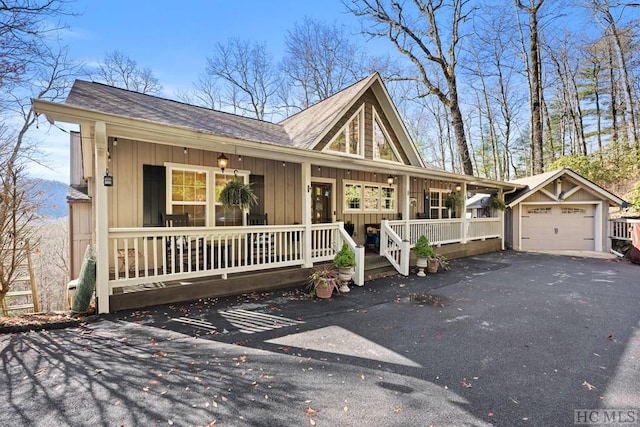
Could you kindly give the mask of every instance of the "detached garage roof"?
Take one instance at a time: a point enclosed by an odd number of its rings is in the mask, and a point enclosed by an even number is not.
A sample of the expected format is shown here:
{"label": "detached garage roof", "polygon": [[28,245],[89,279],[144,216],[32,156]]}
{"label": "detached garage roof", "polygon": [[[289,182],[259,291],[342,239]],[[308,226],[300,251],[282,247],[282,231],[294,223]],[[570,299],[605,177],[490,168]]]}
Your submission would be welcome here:
{"label": "detached garage roof", "polygon": [[[543,189],[550,183],[565,176],[570,177],[582,185],[582,187],[598,195],[602,198],[608,200],[610,205],[617,206],[624,206],[628,203],[612,193],[580,175],[568,168],[564,168],[544,173],[511,181],[509,181],[515,184],[526,185],[526,188],[515,194],[514,198],[506,205],[512,208],[532,194]],[[559,193],[557,201],[563,200],[563,193]],[[570,195],[564,195],[567,197]]]}

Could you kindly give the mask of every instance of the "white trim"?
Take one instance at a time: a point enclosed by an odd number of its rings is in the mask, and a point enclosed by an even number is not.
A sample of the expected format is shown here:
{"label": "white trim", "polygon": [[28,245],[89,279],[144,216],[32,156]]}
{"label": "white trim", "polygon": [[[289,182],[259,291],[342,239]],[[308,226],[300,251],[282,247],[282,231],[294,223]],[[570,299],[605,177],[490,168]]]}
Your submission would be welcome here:
{"label": "white trim", "polygon": [[[372,136],[373,160],[393,164],[403,164],[402,159],[397,150],[386,128],[382,122],[378,113],[374,105],[372,105]],[[391,149],[394,155],[398,160],[396,161],[392,160],[382,159],[379,156],[379,146],[376,142],[376,129],[375,131],[376,125],[378,125],[385,138]]]}
{"label": "white trim", "polygon": [[[342,193],[343,197],[342,212],[346,214],[372,214],[393,213],[397,213],[399,200],[398,193],[398,188],[396,184],[391,185],[378,182],[374,182],[350,180],[342,180]],[[368,211],[364,206],[364,188],[367,186],[376,187],[380,190],[379,197],[379,207],[375,210],[369,209]],[[347,185],[360,186],[360,207],[356,209],[347,207],[347,200],[345,190]],[[383,209],[383,200],[388,199],[383,196],[383,188],[393,189],[393,209]]]}
{"label": "white trim", "polygon": [[603,234],[603,228],[602,213],[598,211],[601,210],[602,201],[573,201],[569,202],[565,201],[557,202],[550,202],[522,202],[518,204],[519,216],[519,220],[518,225],[519,229],[518,242],[518,250],[522,251],[522,219],[523,207],[530,206],[560,206],[558,207],[574,205],[590,205],[594,207],[594,251],[603,251],[603,242],[602,238]]}
{"label": "white trim", "polygon": [[[337,183],[336,179],[331,178],[317,177],[311,176],[310,179],[310,186],[315,182],[319,183],[330,184],[332,185],[331,198],[331,216],[332,222],[336,222],[337,200],[336,202]],[[311,210],[309,213],[309,217],[311,220]]]}
{"label": "white trim", "polygon": [[[365,155],[365,122],[366,118],[365,111],[365,104],[363,103],[358,109],[346,122],[344,126],[340,128],[323,149],[322,151],[327,153],[338,154],[342,156],[364,159]],[[349,153],[349,148],[351,145],[351,137],[349,133],[349,126],[356,116],[358,119],[358,131],[359,135],[358,146],[358,154]],[[344,131],[347,137],[345,149],[348,150],[344,152],[331,149],[333,143]]]}

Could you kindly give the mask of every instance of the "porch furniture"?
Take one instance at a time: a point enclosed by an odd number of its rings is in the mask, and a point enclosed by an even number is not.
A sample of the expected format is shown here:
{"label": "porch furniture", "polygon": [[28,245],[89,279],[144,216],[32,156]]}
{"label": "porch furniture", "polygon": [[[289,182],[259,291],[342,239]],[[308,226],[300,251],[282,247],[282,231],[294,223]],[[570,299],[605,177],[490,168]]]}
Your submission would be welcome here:
{"label": "porch furniture", "polygon": [[[253,259],[257,261],[264,261],[263,257],[267,256],[271,257],[274,252],[274,247],[275,241],[273,233],[251,233],[249,237],[249,247],[253,249]],[[264,214],[247,214],[247,219],[246,224],[249,226],[264,225],[268,225],[268,217],[266,213]]]}
{"label": "porch furniture", "polygon": [[[190,262],[192,254],[188,253],[188,242],[186,236],[174,236],[166,239],[166,261],[167,271],[172,271],[175,264],[176,273],[177,272],[188,270],[188,266]],[[189,219],[189,214],[166,214],[162,213],[162,221],[166,227],[186,227],[190,226]],[[195,247],[192,245],[192,252],[194,252]]]}
{"label": "porch furniture", "polygon": [[373,249],[377,252],[379,252],[380,244],[380,223],[374,223],[372,224],[365,224],[365,231],[366,235],[365,246],[367,248]]}

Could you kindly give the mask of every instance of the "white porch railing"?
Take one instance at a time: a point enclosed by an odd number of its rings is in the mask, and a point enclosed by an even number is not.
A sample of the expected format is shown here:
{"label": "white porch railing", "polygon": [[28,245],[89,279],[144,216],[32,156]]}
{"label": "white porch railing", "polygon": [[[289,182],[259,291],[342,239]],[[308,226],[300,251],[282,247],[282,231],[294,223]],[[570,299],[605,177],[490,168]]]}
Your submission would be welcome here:
{"label": "white porch railing", "polygon": [[344,230],[341,222],[311,225],[311,251],[307,254],[304,245],[305,226],[301,225],[234,227],[177,227],[115,228],[109,229],[110,263],[109,291],[111,295],[114,289],[155,282],[178,280],[218,275],[225,277],[228,273],[255,271],[283,267],[304,265],[306,257],[310,257],[312,263],[332,260],[344,241],[355,251],[357,264],[354,274],[354,282],[360,286],[364,284],[364,248],[359,248]]}
{"label": "white porch railing", "polygon": [[403,275],[408,276],[409,272],[409,256],[404,256],[409,254],[410,246],[410,241],[402,239],[396,230],[402,228],[402,232],[406,227],[395,227],[389,225],[390,221],[385,220],[381,222],[380,239],[380,252],[382,256],[385,256],[398,272]]}
{"label": "white porch railing", "polygon": [[611,239],[620,240],[631,241],[631,230],[633,225],[636,224],[640,227],[640,219],[621,218],[617,219],[610,219],[610,225],[609,236]]}
{"label": "white porch railing", "polygon": [[503,238],[503,223],[501,217],[495,218],[476,218],[463,220],[459,219],[431,220],[410,220],[407,233],[407,222],[402,220],[390,221],[381,221],[381,255],[385,256],[401,274],[408,275],[408,266],[410,255],[410,250],[414,245],[419,236],[424,235],[428,238],[431,244],[435,246],[452,243],[464,243],[471,240],[482,240],[490,238]]}

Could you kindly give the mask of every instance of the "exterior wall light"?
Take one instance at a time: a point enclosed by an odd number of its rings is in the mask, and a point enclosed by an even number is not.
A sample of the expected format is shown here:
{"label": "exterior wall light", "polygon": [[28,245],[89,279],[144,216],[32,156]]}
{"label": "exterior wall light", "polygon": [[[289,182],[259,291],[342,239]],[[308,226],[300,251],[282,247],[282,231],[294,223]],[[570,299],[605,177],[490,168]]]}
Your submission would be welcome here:
{"label": "exterior wall light", "polygon": [[228,159],[222,152],[217,158],[217,164],[223,173],[225,169],[228,165]]}

